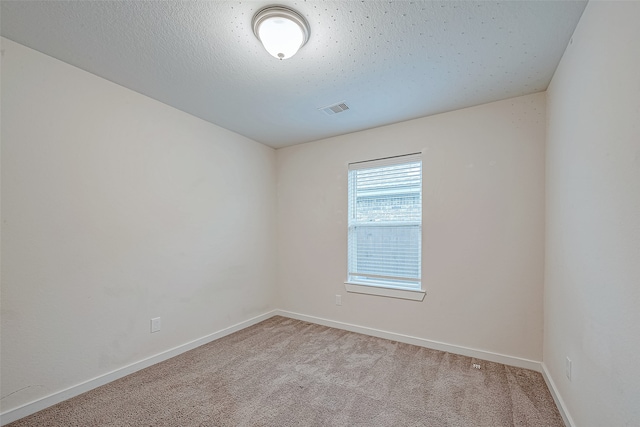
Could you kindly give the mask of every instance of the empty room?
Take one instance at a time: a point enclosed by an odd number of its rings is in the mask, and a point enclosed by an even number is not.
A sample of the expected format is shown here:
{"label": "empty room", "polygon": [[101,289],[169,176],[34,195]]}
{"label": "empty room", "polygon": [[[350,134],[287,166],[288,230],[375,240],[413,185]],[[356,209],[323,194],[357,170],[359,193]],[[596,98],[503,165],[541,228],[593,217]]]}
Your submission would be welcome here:
{"label": "empty room", "polygon": [[1,251],[0,426],[521,426],[614,427],[640,424],[640,1],[14,1],[0,0]]}

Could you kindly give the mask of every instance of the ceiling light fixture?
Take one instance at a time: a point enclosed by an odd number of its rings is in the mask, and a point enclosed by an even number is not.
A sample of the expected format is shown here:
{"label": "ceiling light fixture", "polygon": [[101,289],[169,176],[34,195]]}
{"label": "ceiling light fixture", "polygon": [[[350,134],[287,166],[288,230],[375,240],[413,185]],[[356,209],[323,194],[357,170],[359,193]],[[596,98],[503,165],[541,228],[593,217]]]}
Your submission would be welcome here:
{"label": "ceiling light fixture", "polygon": [[283,6],[268,6],[258,11],[254,16],[252,22],[253,31],[256,36],[262,43],[266,50],[274,57],[280,59],[286,59],[292,56],[308,41],[310,33],[309,25],[304,17],[294,10]]}

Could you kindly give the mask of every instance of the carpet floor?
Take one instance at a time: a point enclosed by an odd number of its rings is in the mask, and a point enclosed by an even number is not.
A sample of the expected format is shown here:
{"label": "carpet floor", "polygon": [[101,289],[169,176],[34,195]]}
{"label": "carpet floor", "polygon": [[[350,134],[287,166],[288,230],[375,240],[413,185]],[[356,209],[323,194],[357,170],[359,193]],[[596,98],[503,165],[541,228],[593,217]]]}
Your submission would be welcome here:
{"label": "carpet floor", "polygon": [[[490,427],[509,426],[565,426],[541,375],[537,372],[359,334],[277,316],[83,394],[12,423],[10,427],[49,426],[380,426]],[[482,364],[480,370],[473,368],[474,363]]]}

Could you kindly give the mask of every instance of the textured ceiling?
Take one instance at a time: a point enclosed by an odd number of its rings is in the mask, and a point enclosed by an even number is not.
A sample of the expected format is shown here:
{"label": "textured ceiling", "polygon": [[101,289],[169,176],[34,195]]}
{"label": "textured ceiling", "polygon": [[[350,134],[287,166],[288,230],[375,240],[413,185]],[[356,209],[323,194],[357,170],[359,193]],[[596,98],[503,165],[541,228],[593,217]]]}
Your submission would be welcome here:
{"label": "textured ceiling", "polygon": [[[270,1],[71,1],[1,1],[1,35],[196,116],[273,147],[280,147],[545,90],[587,2],[559,1],[289,1],[275,2],[297,9],[311,24],[311,40],[291,59],[280,61],[268,55],[251,31],[251,17]],[[330,116],[317,109],[345,100],[350,110]]]}

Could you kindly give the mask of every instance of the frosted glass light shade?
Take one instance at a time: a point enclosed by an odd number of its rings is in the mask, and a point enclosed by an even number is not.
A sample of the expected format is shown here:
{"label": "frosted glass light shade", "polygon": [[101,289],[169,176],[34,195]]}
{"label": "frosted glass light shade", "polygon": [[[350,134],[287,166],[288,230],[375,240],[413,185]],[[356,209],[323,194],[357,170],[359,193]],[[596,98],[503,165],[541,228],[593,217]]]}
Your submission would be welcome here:
{"label": "frosted glass light shade", "polygon": [[267,52],[276,58],[281,59],[287,59],[294,55],[307,41],[310,33],[308,24],[306,20],[294,10],[281,6],[270,6],[259,11],[253,18],[253,31],[257,38],[261,41]]}

